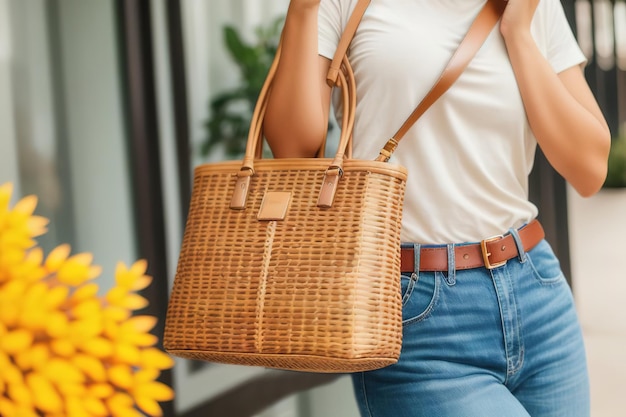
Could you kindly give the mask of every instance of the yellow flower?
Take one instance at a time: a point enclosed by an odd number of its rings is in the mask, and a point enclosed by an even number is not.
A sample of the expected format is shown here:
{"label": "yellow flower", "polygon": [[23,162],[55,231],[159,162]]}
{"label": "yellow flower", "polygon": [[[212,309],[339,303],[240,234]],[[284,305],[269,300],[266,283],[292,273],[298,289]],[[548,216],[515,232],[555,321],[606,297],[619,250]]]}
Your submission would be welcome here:
{"label": "yellow flower", "polygon": [[93,257],[90,253],[81,253],[73,256],[65,260],[60,266],[57,272],[57,279],[62,283],[74,286],[78,286],[89,280],[93,279],[100,275],[101,271],[100,267],[91,265]]}
{"label": "yellow flower", "polygon": [[33,215],[37,202],[36,196],[28,196],[17,202],[11,211],[9,205],[13,188],[11,184],[5,184],[0,186],[0,249],[27,249],[35,245],[33,238],[41,235],[46,232],[47,219]]}
{"label": "yellow flower", "polygon": [[46,231],[47,219],[33,215],[38,199],[33,196],[23,198],[11,208],[10,203],[13,190],[11,184],[0,185],[0,417],[141,417],[139,410],[150,416],[162,416],[159,402],[172,400],[174,394],[171,388],[157,381],[161,371],[173,367],[172,357],[155,347],[158,338],[150,333],[157,321],[153,316],[133,316],[133,312],[146,306],[149,301],[136,293],[150,285],[152,278],[146,275],[147,263],[141,260],[128,267],[120,262],[115,269],[115,285],[102,296],[93,280],[101,274],[101,267],[92,264],[93,256],[89,252],[72,255],[70,245],[60,244],[45,257],[42,249],[36,246],[35,238]]}
{"label": "yellow flower", "polygon": [[32,333],[26,330],[17,329],[13,331],[8,332],[4,335],[0,341],[0,347],[5,353],[14,355],[31,347],[34,337]]}
{"label": "yellow flower", "polygon": [[44,412],[51,413],[57,413],[62,412],[63,408],[62,398],[49,379],[37,373],[29,373],[26,378],[27,385],[32,393],[35,407]]}

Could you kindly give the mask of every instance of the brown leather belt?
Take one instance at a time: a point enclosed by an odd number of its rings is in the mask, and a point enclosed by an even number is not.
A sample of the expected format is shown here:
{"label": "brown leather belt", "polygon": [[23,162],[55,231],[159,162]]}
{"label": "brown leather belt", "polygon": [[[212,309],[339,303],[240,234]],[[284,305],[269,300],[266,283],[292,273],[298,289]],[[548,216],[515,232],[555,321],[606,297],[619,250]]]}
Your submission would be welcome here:
{"label": "brown leather belt", "polygon": [[[455,266],[457,270],[469,269],[481,267],[492,269],[504,265],[508,260],[518,256],[517,246],[512,235],[508,234],[492,237],[484,240],[479,243],[455,246]],[[422,247],[420,251],[420,271],[448,271],[448,255],[446,245],[437,247]],[[538,220],[534,220],[518,230],[524,251],[530,250],[545,237],[544,229]],[[413,248],[401,248],[401,271],[405,273],[411,273],[415,270],[414,265],[415,258]]]}

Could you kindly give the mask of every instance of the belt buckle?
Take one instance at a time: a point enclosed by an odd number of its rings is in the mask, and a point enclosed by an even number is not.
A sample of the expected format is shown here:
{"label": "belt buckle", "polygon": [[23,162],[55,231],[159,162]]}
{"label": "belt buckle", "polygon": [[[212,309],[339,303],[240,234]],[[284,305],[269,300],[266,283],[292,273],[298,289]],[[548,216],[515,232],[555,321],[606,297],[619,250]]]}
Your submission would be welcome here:
{"label": "belt buckle", "polygon": [[506,260],[492,264],[488,258],[493,254],[490,252],[488,252],[487,245],[488,243],[496,241],[501,239],[505,236],[501,235],[497,235],[483,240],[480,243],[482,255],[484,262],[485,268],[489,270],[505,265],[508,261]]}

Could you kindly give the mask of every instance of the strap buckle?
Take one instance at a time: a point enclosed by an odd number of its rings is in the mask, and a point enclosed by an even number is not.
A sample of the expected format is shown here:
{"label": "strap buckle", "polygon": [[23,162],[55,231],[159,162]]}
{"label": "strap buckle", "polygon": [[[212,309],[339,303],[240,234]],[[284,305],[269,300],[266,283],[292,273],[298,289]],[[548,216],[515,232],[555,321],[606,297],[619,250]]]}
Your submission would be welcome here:
{"label": "strap buckle", "polygon": [[497,241],[503,238],[503,235],[497,235],[483,240],[480,243],[482,255],[484,261],[484,265],[486,269],[491,270],[504,265],[508,262],[506,260],[494,263],[491,263],[489,257],[493,254],[488,251],[487,245],[488,243]]}

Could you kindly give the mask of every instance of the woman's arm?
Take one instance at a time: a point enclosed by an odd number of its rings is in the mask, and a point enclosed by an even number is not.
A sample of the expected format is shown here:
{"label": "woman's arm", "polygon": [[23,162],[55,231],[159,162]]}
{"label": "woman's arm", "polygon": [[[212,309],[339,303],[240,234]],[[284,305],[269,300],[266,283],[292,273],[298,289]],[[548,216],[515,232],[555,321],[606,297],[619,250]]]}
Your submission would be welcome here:
{"label": "woman's arm", "polygon": [[558,74],[554,72],[548,61],[544,58],[531,35],[530,24],[539,0],[509,0],[500,26],[525,107],[530,126],[542,150],[553,167],[583,196],[591,196],[600,189],[606,177],[608,153],[610,146],[610,131],[580,67],[572,67]]}
{"label": "woman's arm", "polygon": [[269,96],[268,106],[264,120],[264,134],[275,157],[309,157],[314,156],[326,138],[330,105],[331,88],[326,84],[326,75],[331,61],[318,55],[318,16],[319,0],[291,0],[287,15],[283,33],[281,57]]}

